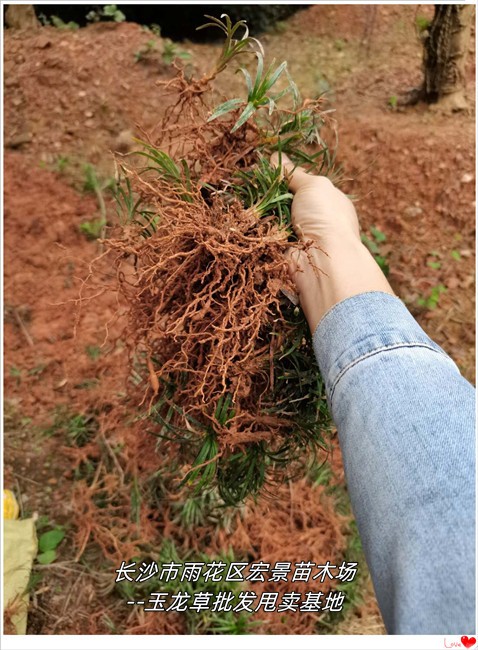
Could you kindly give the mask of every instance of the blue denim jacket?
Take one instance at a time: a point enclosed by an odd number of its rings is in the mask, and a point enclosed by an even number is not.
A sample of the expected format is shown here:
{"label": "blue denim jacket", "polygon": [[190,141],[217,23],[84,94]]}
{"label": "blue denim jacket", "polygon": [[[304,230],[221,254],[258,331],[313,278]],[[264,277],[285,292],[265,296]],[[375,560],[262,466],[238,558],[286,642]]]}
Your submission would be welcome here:
{"label": "blue denim jacket", "polygon": [[314,349],[326,386],[327,395],[340,440],[348,489],[379,605],[388,632],[396,634],[462,634],[475,632],[475,390],[460,374],[456,365],[424,332],[398,298],[381,292],[371,292],[352,297],[336,305],[323,317],[313,335]]}

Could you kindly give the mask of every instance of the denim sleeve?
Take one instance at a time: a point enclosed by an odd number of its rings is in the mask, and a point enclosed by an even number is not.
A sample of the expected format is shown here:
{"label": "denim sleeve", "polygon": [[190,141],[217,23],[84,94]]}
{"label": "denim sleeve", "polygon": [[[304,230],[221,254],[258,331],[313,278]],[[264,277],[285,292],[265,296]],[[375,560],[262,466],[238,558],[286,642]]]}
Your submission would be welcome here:
{"label": "denim sleeve", "polygon": [[386,629],[391,634],[462,634],[475,633],[475,484],[474,389],[460,374],[456,365],[424,332],[398,298],[381,292],[370,292],[351,297],[336,305],[323,317],[313,335],[314,350],[325,382],[328,400],[338,432],[351,502]]}

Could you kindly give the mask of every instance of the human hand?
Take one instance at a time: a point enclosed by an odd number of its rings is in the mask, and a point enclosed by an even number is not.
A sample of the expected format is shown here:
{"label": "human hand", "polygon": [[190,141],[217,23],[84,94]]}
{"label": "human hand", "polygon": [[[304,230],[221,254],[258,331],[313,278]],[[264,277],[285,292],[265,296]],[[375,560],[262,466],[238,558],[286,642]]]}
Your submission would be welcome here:
{"label": "human hand", "polygon": [[[289,188],[294,195],[292,206],[292,221],[294,229],[299,239],[317,241],[324,250],[330,245],[345,238],[360,240],[359,224],[354,206],[348,197],[333,185],[329,179],[323,176],[315,176],[308,173],[300,167],[296,167],[284,153],[281,158],[283,172],[289,182]],[[272,165],[278,166],[279,162],[279,155],[275,152],[271,158]]]}
{"label": "human hand", "polygon": [[[313,244],[305,250],[290,249],[288,253],[289,270],[298,290],[300,303],[313,334],[322,317],[333,305],[351,296],[370,291],[380,291],[394,295],[391,287],[372,256],[361,242],[358,218],[352,202],[325,177],[311,175],[299,167],[295,168],[292,162],[283,153],[281,160],[284,174],[288,179],[290,189],[294,195],[291,212],[293,228],[300,239]],[[278,154],[273,154],[270,161],[278,166]]]}

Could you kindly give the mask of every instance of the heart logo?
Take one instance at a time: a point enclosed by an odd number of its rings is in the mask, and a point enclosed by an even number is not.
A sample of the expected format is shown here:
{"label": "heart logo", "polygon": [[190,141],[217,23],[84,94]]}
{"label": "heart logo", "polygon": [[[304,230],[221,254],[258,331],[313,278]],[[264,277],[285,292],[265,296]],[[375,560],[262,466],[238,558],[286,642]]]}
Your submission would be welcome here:
{"label": "heart logo", "polygon": [[476,642],[476,638],[474,637],[462,636],[461,638],[461,642],[465,647],[466,648],[471,648]]}

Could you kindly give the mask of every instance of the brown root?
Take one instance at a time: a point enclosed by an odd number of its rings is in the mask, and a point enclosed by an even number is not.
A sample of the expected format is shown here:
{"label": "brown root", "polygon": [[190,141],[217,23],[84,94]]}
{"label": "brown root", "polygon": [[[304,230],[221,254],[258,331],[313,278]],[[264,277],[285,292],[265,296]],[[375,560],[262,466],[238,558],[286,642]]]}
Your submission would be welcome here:
{"label": "brown root", "polygon": [[[122,238],[107,240],[107,246],[118,254],[115,261],[119,286],[130,306],[129,339],[146,352],[150,383],[150,406],[159,397],[166,395],[168,386],[175,383],[174,402],[183,412],[176,419],[177,426],[188,429],[194,420],[212,428],[224,443],[251,442],[271,435],[283,426],[277,417],[264,415],[264,395],[273,382],[273,370],[270,360],[280,349],[287,331],[287,325],[275,326],[281,317],[281,288],[290,285],[284,253],[289,244],[286,230],[280,229],[275,221],[261,219],[251,210],[246,210],[237,202],[225,206],[221,196],[213,196],[209,206],[199,194],[190,202],[161,187],[149,184],[148,203],[159,211],[162,219],[152,237],[142,238],[138,229],[129,231]],[[224,424],[214,417],[220,402],[229,393],[235,411]],[[135,260],[135,269],[132,275],[131,259]]]}

